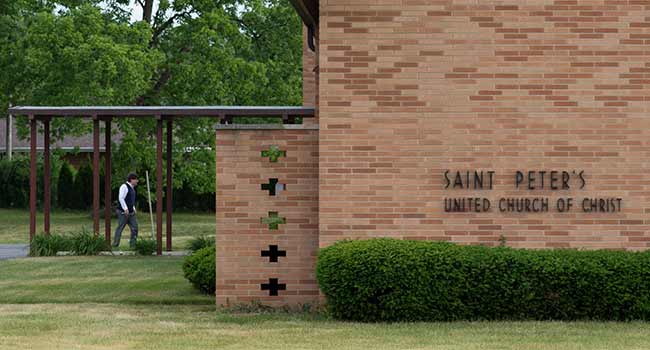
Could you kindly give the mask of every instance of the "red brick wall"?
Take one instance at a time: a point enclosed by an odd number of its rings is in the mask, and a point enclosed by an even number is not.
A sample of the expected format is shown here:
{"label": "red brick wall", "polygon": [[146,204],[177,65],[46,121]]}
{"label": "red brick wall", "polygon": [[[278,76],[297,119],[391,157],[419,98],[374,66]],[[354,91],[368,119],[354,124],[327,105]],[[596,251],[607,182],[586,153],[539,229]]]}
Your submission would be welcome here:
{"label": "red brick wall", "polygon": [[303,106],[317,106],[316,99],[318,85],[316,80],[317,70],[317,57],[315,52],[311,51],[308,45],[307,35],[308,32],[307,27],[303,26]]}
{"label": "red brick wall", "polygon": [[[320,64],[320,246],[326,246],[340,239],[391,236],[418,239],[438,239],[466,243],[496,244],[502,234],[512,247],[569,247],[646,249],[650,240],[648,213],[650,209],[650,1],[512,1],[320,0]],[[510,214],[498,213],[444,213],[443,198],[452,196],[521,197],[622,197],[623,211],[611,214],[566,213]],[[585,170],[587,184],[584,190],[513,190],[513,173],[517,170]],[[443,170],[496,170],[497,181],[492,191],[444,190]]]}
{"label": "red brick wall", "polygon": [[[216,168],[217,264],[217,304],[230,306],[255,300],[274,306],[289,304],[311,303],[318,300],[318,290],[315,279],[315,258],[318,245],[318,163],[317,131],[313,128],[300,130],[217,130]],[[286,184],[286,190],[274,196],[261,189],[261,185],[269,182],[269,178],[277,178],[280,183]],[[277,278],[281,284],[286,284],[286,290],[280,290],[277,296],[269,296],[269,292],[261,290],[261,283],[268,283],[270,278]],[[286,218],[286,223],[279,225],[277,230],[271,230],[259,221],[273,211],[280,217]],[[262,150],[268,150],[271,144],[286,152],[286,157],[282,157],[275,163],[261,156]],[[261,251],[269,249],[269,245],[277,245],[279,250],[286,251],[286,257],[278,257],[278,262],[270,262],[270,258],[261,256]]]}

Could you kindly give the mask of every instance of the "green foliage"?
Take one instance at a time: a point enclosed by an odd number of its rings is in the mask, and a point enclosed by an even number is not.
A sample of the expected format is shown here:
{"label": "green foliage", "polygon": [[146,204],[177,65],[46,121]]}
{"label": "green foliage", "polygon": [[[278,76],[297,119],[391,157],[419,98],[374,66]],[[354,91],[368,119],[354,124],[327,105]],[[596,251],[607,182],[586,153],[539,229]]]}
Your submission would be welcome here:
{"label": "green foliage", "polygon": [[[164,0],[158,2],[158,10],[149,21],[130,22],[132,8],[128,0],[101,1],[97,0],[18,0],[0,4],[0,93],[0,116],[10,105],[302,105],[302,28],[301,21],[287,0]],[[174,122],[174,189],[190,188],[193,193],[204,194],[214,192],[214,120],[193,118]],[[135,171],[142,174],[147,169],[155,179],[154,120],[147,118],[121,118],[114,122],[115,130],[124,137],[113,149],[113,187],[118,186],[127,172]],[[53,139],[90,133],[91,124],[80,119],[57,118],[52,121]],[[16,121],[21,135],[27,136],[26,119]],[[260,122],[261,118],[237,118],[236,122]]]}
{"label": "green foliage", "polygon": [[110,250],[110,247],[102,236],[95,235],[88,231],[84,228],[81,232],[76,234],[71,237],[71,250],[74,255],[92,256],[97,255],[102,251]]}
{"label": "green foliage", "polygon": [[75,178],[74,184],[75,188],[74,195],[78,198],[72,203],[71,203],[74,209],[87,209],[92,207],[93,181],[93,170],[90,162],[84,162],[80,167]]}
{"label": "green foliage", "polygon": [[261,218],[260,221],[263,224],[268,225],[268,229],[271,230],[278,230],[280,224],[285,224],[287,219],[283,217],[279,217],[279,216],[277,212],[269,212],[269,216],[265,218]]}
{"label": "green foliage", "polygon": [[[53,154],[52,158],[52,206],[56,208],[80,210],[88,210],[92,205],[92,168],[87,161],[78,172],[66,160],[61,160],[59,155]],[[18,156],[11,161],[0,158],[0,208],[27,208],[29,203],[29,182],[30,164],[28,157]],[[195,211],[214,211],[215,207],[214,196],[214,188],[206,193],[196,193],[189,184],[185,183],[182,188],[174,190],[175,209]],[[137,192],[137,199],[138,207],[147,208],[146,186],[139,186]],[[38,180],[38,200],[43,199],[43,181]],[[123,182],[123,175],[113,185],[114,193]],[[39,158],[39,176],[42,175],[42,160]],[[100,191],[100,202],[103,203],[103,191]],[[103,184],[102,178],[99,184]]]}
{"label": "green foliage", "polygon": [[62,165],[60,173],[58,189],[58,199],[59,207],[66,209],[77,209],[79,205],[78,203],[80,196],[78,189],[75,185],[75,171],[69,163],[65,162]]}
{"label": "green foliage", "polygon": [[0,193],[3,193],[0,197],[0,207],[9,208],[16,208],[27,207],[29,202],[29,174],[30,172],[29,159],[25,157],[18,157],[11,161],[6,159],[0,160]]}
{"label": "green foliage", "polygon": [[332,313],[337,318],[360,321],[441,321],[464,320],[573,320],[582,319],[605,320],[650,320],[650,252],[550,250],[522,250],[503,247],[459,246],[447,243],[376,239],[364,241],[344,241],[323,249],[318,256],[317,278]]}
{"label": "green foliage", "polygon": [[214,295],[216,287],[216,264],[215,257],[216,249],[212,246],[208,246],[198,250],[193,254],[185,258],[183,265],[184,276],[199,290],[204,293]]}
{"label": "green foliage", "polygon": [[270,150],[265,150],[261,151],[261,156],[264,157],[268,157],[270,162],[274,163],[278,161],[280,157],[286,157],[286,151],[280,150],[278,146],[274,145],[271,145],[269,149]]}
{"label": "green foliage", "polygon": [[56,256],[57,252],[66,251],[71,250],[72,244],[70,238],[64,236],[58,235],[36,235],[33,239],[30,246],[30,255],[35,257],[52,256]]}
{"label": "green foliage", "polygon": [[190,212],[207,211],[214,212],[216,204],[214,198],[215,200],[214,184],[212,190],[206,193],[198,193],[194,191],[185,183],[183,187],[178,189],[175,189],[173,194],[174,206],[175,210],[184,210]]}
{"label": "green foliage", "polygon": [[214,250],[215,244],[215,238],[212,236],[197,236],[199,237],[194,237],[188,241],[188,249],[193,253],[194,253],[199,250],[208,247],[212,247]]}
{"label": "green foliage", "polygon": [[136,240],[135,249],[134,247],[135,252],[139,255],[146,256],[150,256],[156,251],[157,245],[157,241],[153,239],[141,239],[143,238]]}
{"label": "green foliage", "polygon": [[[28,206],[29,202],[29,189],[30,161],[29,157],[18,155],[11,161],[4,159],[0,160],[0,200],[0,207],[5,208],[23,208]],[[57,153],[51,154],[51,181],[52,205],[56,206],[58,201],[57,194],[59,174],[62,163]],[[42,206],[43,190],[43,181],[38,181],[37,186],[37,205]],[[41,157],[37,161],[37,170],[39,178],[42,178],[43,170],[43,161]]]}

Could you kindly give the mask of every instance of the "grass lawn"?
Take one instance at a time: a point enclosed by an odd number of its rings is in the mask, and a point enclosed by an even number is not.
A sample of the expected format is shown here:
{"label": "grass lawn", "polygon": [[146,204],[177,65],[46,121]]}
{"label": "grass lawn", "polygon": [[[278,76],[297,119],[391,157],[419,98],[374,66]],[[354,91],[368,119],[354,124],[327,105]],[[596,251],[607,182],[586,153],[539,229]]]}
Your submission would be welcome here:
{"label": "grass lawn", "polygon": [[337,322],[301,316],[279,315],[239,315],[217,314],[210,307],[190,306],[162,306],[156,307],[92,304],[46,305],[0,305],[0,349],[229,349],[455,349],[459,350],[488,349],[608,349],[647,349],[650,345],[648,325],[637,323],[624,324],[604,323],[493,323],[393,324],[361,324]]}
{"label": "grass lawn", "polygon": [[[185,249],[188,239],[195,236],[213,236],[215,232],[215,215],[211,213],[173,213],[173,250]],[[18,210],[0,209],[0,243],[29,243],[29,210]],[[66,234],[80,232],[83,227],[92,231],[93,221],[90,212],[54,211],[51,216],[51,233]],[[138,217],[140,237],[151,237],[152,229],[148,212],[139,212]],[[130,231],[127,226],[122,235],[121,248],[127,250]],[[43,227],[43,216],[40,212],[37,216],[37,232],[41,232]],[[100,232],[103,236],[104,228],[103,211],[100,223]],[[114,217],[111,226],[113,233],[117,225],[117,221]],[[163,228],[163,238],[165,233]]]}
{"label": "grass lawn", "polygon": [[238,314],[215,310],[212,297],[199,294],[183,279],[181,269],[182,259],[173,257],[59,257],[55,258],[31,258],[0,262],[0,349],[255,349],[540,349],[650,349],[650,323],[550,322],[482,322],[391,324],[364,324],[333,321],[322,315],[296,314]]}
{"label": "grass lawn", "polygon": [[108,303],[131,304],[191,304],[214,305],[213,298],[200,294],[184,279],[182,269],[183,257],[102,257],[59,257],[19,259],[0,262],[0,303],[38,304],[43,303]]}

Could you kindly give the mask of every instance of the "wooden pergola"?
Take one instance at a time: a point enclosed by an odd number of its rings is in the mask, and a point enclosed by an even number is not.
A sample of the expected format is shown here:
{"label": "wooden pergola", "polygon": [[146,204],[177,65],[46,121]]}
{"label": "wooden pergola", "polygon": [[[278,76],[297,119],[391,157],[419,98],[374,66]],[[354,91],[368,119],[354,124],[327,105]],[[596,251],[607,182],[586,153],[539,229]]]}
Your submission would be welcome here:
{"label": "wooden pergola", "polygon": [[157,254],[162,255],[163,189],[163,124],[166,123],[166,187],[167,191],[166,202],[166,251],[172,251],[172,213],[173,209],[172,192],[172,138],[173,120],[180,118],[215,118],[222,124],[232,124],[234,117],[281,117],[284,123],[290,124],[295,123],[297,117],[307,118],[315,116],[315,109],[310,107],[253,107],[223,106],[205,107],[195,106],[143,107],[131,107],[127,106],[117,107],[92,106],[88,107],[47,107],[17,106],[9,109],[9,114],[27,116],[29,120],[30,132],[30,220],[29,238],[31,242],[36,233],[37,191],[37,125],[39,121],[43,124],[44,137],[43,148],[43,180],[44,196],[43,201],[44,223],[44,235],[50,235],[51,194],[50,131],[51,118],[91,118],[93,123],[93,208],[94,234],[99,235],[100,211],[100,120],[105,123],[105,166],[104,201],[105,239],[110,244],[111,236],[111,123],[113,118],[155,118],[157,122],[156,129],[157,146],[156,151],[156,226]]}

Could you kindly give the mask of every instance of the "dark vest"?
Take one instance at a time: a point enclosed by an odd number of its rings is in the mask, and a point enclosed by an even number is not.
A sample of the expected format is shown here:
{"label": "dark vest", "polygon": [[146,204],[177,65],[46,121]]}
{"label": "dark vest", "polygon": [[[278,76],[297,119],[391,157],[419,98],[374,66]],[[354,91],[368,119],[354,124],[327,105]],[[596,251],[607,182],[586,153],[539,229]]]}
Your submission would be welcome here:
{"label": "dark vest", "polygon": [[130,213],[133,213],[136,200],[136,192],[134,188],[133,188],[128,183],[126,184],[128,191],[128,192],[125,198],[125,202],[127,206]]}

